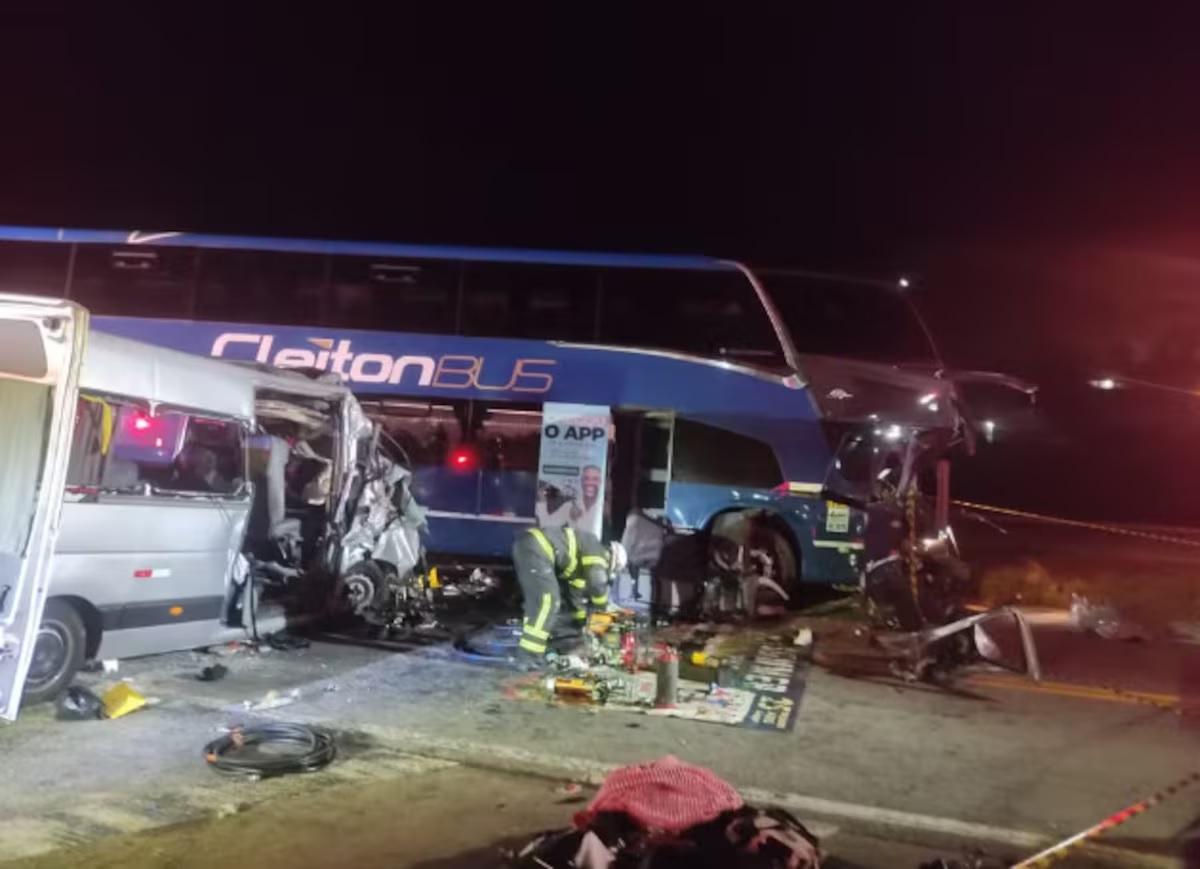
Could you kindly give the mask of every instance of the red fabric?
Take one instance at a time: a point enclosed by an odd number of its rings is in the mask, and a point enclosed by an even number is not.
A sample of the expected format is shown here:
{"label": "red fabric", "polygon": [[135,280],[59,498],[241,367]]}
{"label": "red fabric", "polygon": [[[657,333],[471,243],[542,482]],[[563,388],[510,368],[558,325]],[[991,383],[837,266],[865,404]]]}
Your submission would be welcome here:
{"label": "red fabric", "polygon": [[738,809],[745,803],[734,788],[708,769],[684,763],[671,755],[647,764],[620,768],[609,775],[588,807],[580,816],[581,825],[588,823],[595,814],[603,812],[625,812],[648,829],[677,833],[696,825],[709,821],[726,811]]}

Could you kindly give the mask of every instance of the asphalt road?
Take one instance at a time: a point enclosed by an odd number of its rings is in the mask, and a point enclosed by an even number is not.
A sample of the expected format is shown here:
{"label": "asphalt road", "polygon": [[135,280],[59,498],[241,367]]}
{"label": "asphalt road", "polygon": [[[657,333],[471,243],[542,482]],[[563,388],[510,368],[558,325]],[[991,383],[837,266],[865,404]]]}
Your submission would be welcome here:
{"label": "asphalt road", "polygon": [[[571,815],[585,804],[592,789],[567,792],[562,783],[449,763],[415,765],[403,774],[364,782],[315,785],[303,793],[281,796],[258,804],[227,808],[228,815],[142,833],[127,834],[1,865],[9,869],[47,869],[78,865],[96,869],[170,866],[174,869],[245,865],[268,869],[298,869],[339,866],[428,869],[483,869],[500,865],[501,849],[518,850],[537,832],[569,826]],[[900,866],[915,867],[946,852],[822,828],[825,848],[834,850],[826,862],[825,869],[877,869]]]}
{"label": "asphalt road", "polygon": [[[908,842],[945,852],[973,843],[1012,858],[1083,827],[1178,778],[1196,764],[1196,730],[1177,712],[1148,705],[988,687],[950,693],[933,688],[840,677],[813,669],[794,733],[776,733],[512,699],[503,691],[512,674],[427,653],[401,654],[320,643],[305,651],[225,657],[230,674],[218,683],[197,682],[194,675],[213,658],[199,653],[179,653],[123,663],[120,674],[158,703],[116,721],[57,723],[47,707],[33,707],[13,726],[0,729],[5,787],[0,790],[0,846],[8,857],[36,854],[203,817],[245,803],[289,799],[317,786],[362,785],[422,775],[444,764],[597,783],[610,767],[672,754],[711,767],[757,801],[781,802],[824,833],[834,854],[839,837],[880,851],[866,866],[896,866],[887,851]],[[223,780],[204,766],[200,748],[223,727],[262,716],[322,723],[339,731],[345,749],[340,763],[318,775],[253,784]],[[1200,791],[1181,795],[1113,832],[1108,844],[1146,855],[1177,853],[1200,813]],[[262,699],[270,690],[290,703],[257,716],[242,703]],[[1094,854],[1077,865],[1103,865]]]}

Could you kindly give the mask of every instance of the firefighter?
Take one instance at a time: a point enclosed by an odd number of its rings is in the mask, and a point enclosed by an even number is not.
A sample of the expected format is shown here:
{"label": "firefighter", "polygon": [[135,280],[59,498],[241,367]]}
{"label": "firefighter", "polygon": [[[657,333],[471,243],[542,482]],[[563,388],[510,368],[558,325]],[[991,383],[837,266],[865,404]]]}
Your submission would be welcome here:
{"label": "firefighter", "polygon": [[524,618],[521,638],[518,644],[518,662],[536,663],[542,660],[555,627],[559,626],[560,600],[565,596],[567,603],[566,618],[560,620],[581,633],[586,623],[589,605],[598,609],[608,607],[608,580],[625,568],[626,558],[624,547],[615,541],[607,547],[593,534],[568,527],[531,528],[519,534],[513,546],[513,560],[523,597]]}

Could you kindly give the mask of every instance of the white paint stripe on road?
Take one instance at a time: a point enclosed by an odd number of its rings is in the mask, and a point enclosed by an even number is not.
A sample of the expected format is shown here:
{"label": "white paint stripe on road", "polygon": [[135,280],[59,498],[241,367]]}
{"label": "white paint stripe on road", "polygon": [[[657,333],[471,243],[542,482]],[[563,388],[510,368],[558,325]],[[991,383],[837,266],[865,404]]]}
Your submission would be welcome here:
{"label": "white paint stripe on road", "polygon": [[[732,782],[747,801],[753,804],[777,805],[800,814],[803,821],[821,838],[830,838],[840,829],[836,824],[853,825],[870,833],[883,828],[920,835],[951,839],[973,845],[992,844],[1030,852],[1043,848],[1055,841],[1053,836],[977,823],[745,786]],[[600,785],[610,772],[622,766],[464,739],[455,739],[422,732],[371,725],[356,728],[409,753],[421,754],[474,766]],[[1177,860],[1100,845],[1080,850],[1105,864],[1154,869],[1179,866]],[[813,824],[807,816],[814,816],[829,823]]]}

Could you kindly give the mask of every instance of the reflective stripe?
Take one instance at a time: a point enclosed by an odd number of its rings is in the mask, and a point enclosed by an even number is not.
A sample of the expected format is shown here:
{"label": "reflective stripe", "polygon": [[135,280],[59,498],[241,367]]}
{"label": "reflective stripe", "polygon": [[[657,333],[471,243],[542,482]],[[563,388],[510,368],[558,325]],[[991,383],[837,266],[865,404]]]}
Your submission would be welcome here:
{"label": "reflective stripe", "polygon": [[587,613],[586,610],[581,609],[577,610],[573,613],[573,619],[576,621],[586,621],[587,617]]}
{"label": "reflective stripe", "polygon": [[564,577],[569,578],[574,576],[577,568],[577,541],[574,530],[570,526],[564,527],[564,534],[567,544],[567,564]]}
{"label": "reflective stripe", "polygon": [[568,581],[570,586],[574,588],[580,589],[585,588],[587,584],[586,580],[582,578],[572,579]]}
{"label": "reflective stripe", "polygon": [[532,627],[539,631],[544,631],[549,616],[553,601],[553,596],[549,593],[543,593],[542,600],[538,615]]}
{"label": "reflective stripe", "polygon": [[536,639],[543,640],[547,640],[550,636],[550,632],[537,628],[526,620],[525,624],[523,626],[523,633]]}
{"label": "reflective stripe", "polygon": [[581,558],[581,564],[586,567],[589,566],[602,566],[606,568],[608,567],[608,560],[605,556],[586,555]]}
{"label": "reflective stripe", "polygon": [[539,528],[531,528],[529,531],[530,535],[539,543],[540,547],[551,561],[555,561],[554,549],[545,535]]}
{"label": "reflective stripe", "polygon": [[603,606],[607,605],[609,598],[607,593],[604,594],[592,596],[591,601],[594,606]]}
{"label": "reflective stripe", "polygon": [[518,644],[518,648],[537,654],[543,654],[547,651],[545,644],[539,643],[531,639],[523,637]]}

